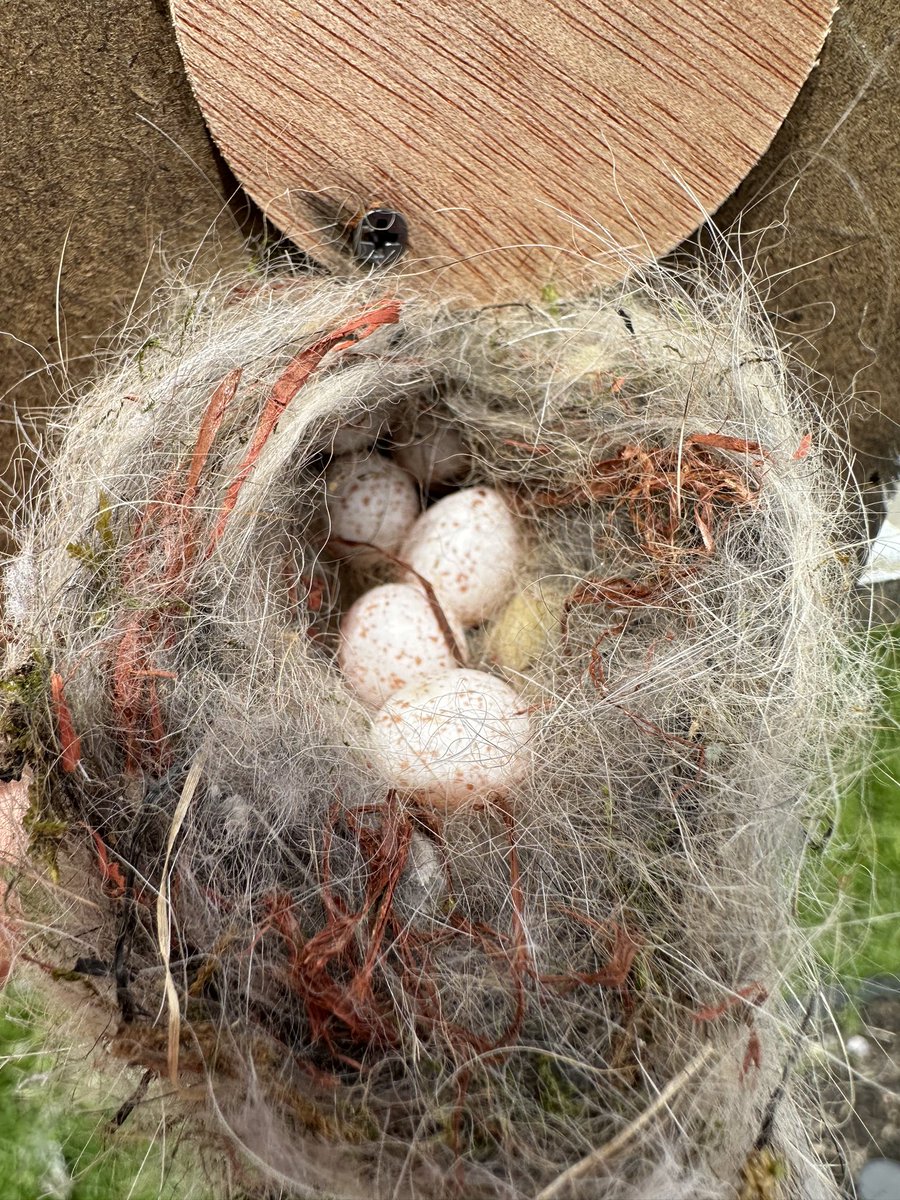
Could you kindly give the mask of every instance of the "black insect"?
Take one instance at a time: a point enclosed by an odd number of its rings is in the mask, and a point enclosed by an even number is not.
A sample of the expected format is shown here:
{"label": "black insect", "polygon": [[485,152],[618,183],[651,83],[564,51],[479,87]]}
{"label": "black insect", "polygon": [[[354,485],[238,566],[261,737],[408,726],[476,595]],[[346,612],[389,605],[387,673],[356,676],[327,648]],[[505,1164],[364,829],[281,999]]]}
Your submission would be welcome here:
{"label": "black insect", "polygon": [[352,235],[352,247],[354,255],[361,264],[376,267],[385,267],[393,264],[402,256],[408,246],[408,227],[405,219],[399,212],[385,208],[367,211],[354,227]]}

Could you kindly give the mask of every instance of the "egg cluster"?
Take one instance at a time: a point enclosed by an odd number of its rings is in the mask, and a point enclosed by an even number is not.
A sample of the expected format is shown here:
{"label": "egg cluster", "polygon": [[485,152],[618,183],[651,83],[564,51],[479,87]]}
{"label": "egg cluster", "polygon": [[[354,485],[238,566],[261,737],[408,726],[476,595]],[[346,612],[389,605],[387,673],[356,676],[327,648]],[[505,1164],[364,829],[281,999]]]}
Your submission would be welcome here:
{"label": "egg cluster", "polygon": [[420,497],[425,489],[449,485],[468,470],[469,461],[460,438],[449,427],[431,421],[389,459],[371,446],[379,432],[376,425],[357,422],[337,433],[334,447],[350,451],[333,456],[324,474],[331,551],[358,564],[389,563],[396,580],[368,588],[341,617],[337,663],[349,687],[372,712],[369,758],[390,787],[451,808],[490,795],[503,795],[527,773],[529,758],[530,722],[525,702],[505,681],[486,671],[469,668],[466,633],[497,614],[512,594],[522,556],[522,538],[515,518],[499,492],[487,486],[466,486],[449,492],[421,511]]}

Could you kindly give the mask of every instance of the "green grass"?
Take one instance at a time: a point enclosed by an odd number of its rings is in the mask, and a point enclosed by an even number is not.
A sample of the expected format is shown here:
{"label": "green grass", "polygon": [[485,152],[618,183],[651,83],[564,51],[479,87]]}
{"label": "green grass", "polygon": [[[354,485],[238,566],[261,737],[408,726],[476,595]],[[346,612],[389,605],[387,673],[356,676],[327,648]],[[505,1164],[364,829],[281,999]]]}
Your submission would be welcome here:
{"label": "green grass", "polygon": [[876,730],[868,752],[865,769],[857,783],[842,797],[835,825],[821,854],[812,856],[812,877],[806,881],[805,892],[815,898],[806,902],[802,916],[808,924],[822,926],[816,940],[818,951],[845,985],[878,975],[900,976],[900,625],[871,634],[887,711]]}
{"label": "green grass", "polygon": [[6,1200],[206,1200],[208,1193],[198,1187],[199,1171],[189,1143],[173,1156],[174,1134],[165,1139],[140,1127],[138,1117],[113,1132],[110,1121],[134,1081],[126,1082],[121,1096],[110,1094],[108,1082],[93,1081],[84,1059],[63,1066],[63,1057],[46,1048],[54,1043],[45,1013],[35,992],[20,984],[9,986],[0,994],[0,1195]]}

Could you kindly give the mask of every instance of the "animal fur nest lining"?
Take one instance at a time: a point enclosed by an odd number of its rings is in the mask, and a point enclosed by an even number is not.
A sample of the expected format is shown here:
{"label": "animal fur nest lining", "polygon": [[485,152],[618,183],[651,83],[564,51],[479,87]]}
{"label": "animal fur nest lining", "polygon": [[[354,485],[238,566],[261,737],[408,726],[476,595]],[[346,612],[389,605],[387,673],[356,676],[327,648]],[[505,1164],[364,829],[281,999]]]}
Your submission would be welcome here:
{"label": "animal fur nest lining", "polygon": [[[118,1013],[113,1050],[185,1085],[205,1078],[216,1116],[263,1170],[307,1195],[733,1199],[767,1171],[788,1198],[829,1196],[830,1183],[809,1152],[802,1083],[780,1084],[812,980],[793,912],[806,829],[819,813],[813,790],[859,702],[854,672],[842,668],[850,581],[839,557],[841,497],[818,427],[769,327],[744,296],[703,279],[657,274],[581,301],[459,312],[382,285],[285,278],[176,298],[139,354],[132,351],[63,418],[6,584],[13,631],[5,688],[10,755],[32,768],[32,855],[47,866],[47,890],[22,901],[46,928],[56,964],[92,970],[93,1002]],[[448,812],[387,788],[364,751],[369,718],[334,667],[335,621],[364,584],[396,575],[397,563],[335,564],[324,557],[324,471],[340,430],[372,420],[383,448],[414,436],[423,416],[462,435],[472,482],[500,488],[528,540],[521,589],[548,598],[537,644],[505,661],[490,624],[472,639],[473,664],[507,677],[532,712],[531,771],[511,794]]]}

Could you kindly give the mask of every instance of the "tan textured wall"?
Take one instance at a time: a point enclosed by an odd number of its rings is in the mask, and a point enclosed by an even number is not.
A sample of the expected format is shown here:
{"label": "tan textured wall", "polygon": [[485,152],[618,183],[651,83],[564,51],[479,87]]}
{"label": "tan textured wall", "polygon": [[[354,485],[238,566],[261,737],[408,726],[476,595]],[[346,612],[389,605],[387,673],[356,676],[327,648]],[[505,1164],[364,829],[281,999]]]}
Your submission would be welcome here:
{"label": "tan textured wall", "polygon": [[720,214],[726,224],[740,214],[743,229],[774,227],[762,240],[761,266],[773,274],[772,303],[787,319],[785,323],[808,337],[807,358],[843,392],[855,389],[853,441],[862,456],[861,475],[891,471],[900,442],[900,84],[900,0],[846,0],[837,15],[820,61],[766,156]]}
{"label": "tan textured wall", "polygon": [[[52,399],[89,368],[85,357],[123,317],[148,267],[148,287],[158,272],[161,248],[172,255],[193,250],[214,224],[224,245],[238,244],[233,220],[219,215],[232,184],[221,174],[182,70],[164,0],[5,0],[0,6],[0,60],[4,65],[0,104],[0,373],[0,465],[7,480],[14,433],[10,421],[13,404],[25,411]],[[56,291],[58,273],[62,344],[56,338]]]}
{"label": "tan textured wall", "polygon": [[[158,270],[160,245],[170,254],[190,251],[213,225],[228,254],[239,244],[234,221],[220,214],[232,184],[217,163],[183,73],[163,0],[6,0],[0,7],[0,59],[15,68],[4,73],[0,146],[0,325],[1,465],[8,461],[12,447],[11,405],[32,409],[84,374],[88,354],[125,312],[148,266],[151,280]],[[898,344],[900,206],[900,0],[852,0],[840,12],[821,61],[769,153],[722,214],[727,222],[743,207],[745,228],[789,223],[764,238],[763,264],[771,273],[789,271],[773,285],[772,302],[810,338],[808,353],[819,369],[845,390],[855,380],[859,395],[854,433],[867,458],[866,470],[886,465],[897,439],[900,395]],[[63,349],[68,373],[40,365],[60,361],[55,312],[56,279],[68,235],[60,283]]]}

